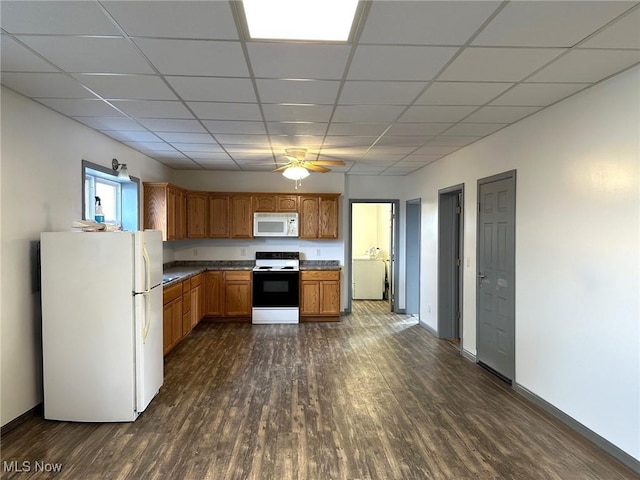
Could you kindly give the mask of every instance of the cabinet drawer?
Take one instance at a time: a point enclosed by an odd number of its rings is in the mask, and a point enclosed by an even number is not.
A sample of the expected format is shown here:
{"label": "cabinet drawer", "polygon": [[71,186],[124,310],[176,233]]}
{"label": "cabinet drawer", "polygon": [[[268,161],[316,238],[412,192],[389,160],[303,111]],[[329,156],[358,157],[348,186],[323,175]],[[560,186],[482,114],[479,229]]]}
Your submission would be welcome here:
{"label": "cabinet drawer", "polygon": [[193,276],[191,279],[191,286],[192,290],[195,286],[201,285],[203,275],[201,274],[200,274]]}
{"label": "cabinet drawer", "polygon": [[336,281],[340,279],[340,270],[320,271],[312,271],[306,270],[308,271],[301,271],[301,280],[329,280]]}
{"label": "cabinet drawer", "polygon": [[251,271],[224,271],[224,277],[225,281],[251,281]]}
{"label": "cabinet drawer", "polygon": [[166,304],[178,298],[182,295],[182,282],[177,283],[168,287],[164,288],[163,293],[163,304]]}

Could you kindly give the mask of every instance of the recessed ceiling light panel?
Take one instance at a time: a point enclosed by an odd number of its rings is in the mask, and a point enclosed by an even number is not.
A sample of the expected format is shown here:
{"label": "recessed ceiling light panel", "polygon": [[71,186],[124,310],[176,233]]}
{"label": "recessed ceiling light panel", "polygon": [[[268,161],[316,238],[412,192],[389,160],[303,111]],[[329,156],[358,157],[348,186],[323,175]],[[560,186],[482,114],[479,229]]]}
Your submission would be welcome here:
{"label": "recessed ceiling light panel", "polygon": [[359,0],[243,0],[243,4],[250,36],[253,39],[324,41],[340,41],[344,42],[348,40]]}

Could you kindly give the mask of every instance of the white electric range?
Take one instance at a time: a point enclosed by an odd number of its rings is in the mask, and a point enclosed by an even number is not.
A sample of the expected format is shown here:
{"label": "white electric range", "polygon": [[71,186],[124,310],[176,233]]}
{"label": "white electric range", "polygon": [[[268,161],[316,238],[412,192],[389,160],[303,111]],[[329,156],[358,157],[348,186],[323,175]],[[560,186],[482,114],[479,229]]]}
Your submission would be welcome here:
{"label": "white electric range", "polygon": [[256,252],[256,264],[253,270],[252,277],[253,287],[252,324],[292,324],[299,323],[299,252]]}

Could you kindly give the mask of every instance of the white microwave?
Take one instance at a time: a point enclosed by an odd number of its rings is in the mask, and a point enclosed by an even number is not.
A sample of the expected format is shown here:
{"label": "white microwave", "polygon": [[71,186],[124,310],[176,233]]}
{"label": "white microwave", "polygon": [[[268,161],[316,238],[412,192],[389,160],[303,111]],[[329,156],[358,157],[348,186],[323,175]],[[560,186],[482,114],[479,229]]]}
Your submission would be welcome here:
{"label": "white microwave", "polygon": [[254,213],[254,220],[253,237],[298,237],[298,213]]}

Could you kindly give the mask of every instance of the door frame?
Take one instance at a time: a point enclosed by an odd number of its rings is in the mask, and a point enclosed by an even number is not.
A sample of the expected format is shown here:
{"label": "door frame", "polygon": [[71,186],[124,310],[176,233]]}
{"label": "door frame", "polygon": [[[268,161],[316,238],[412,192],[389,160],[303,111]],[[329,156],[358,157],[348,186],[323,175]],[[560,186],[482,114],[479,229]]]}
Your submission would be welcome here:
{"label": "door frame", "polygon": [[380,204],[390,204],[393,218],[394,214],[396,219],[392,218],[392,230],[390,233],[392,236],[392,251],[390,252],[391,258],[389,264],[389,270],[394,273],[389,279],[389,297],[392,312],[399,313],[397,298],[392,298],[396,295],[397,287],[399,284],[398,251],[399,239],[399,228],[400,212],[399,207],[400,203],[399,199],[349,199],[348,220],[347,257],[345,262],[348,266],[347,291],[347,301],[345,313],[351,313],[352,309],[352,297],[353,293],[352,289],[353,275],[352,269],[353,259],[352,231],[353,223],[353,204],[361,203]]}
{"label": "door frame", "polygon": [[[437,332],[439,338],[460,338],[460,343],[458,347],[462,352],[463,321],[463,295],[464,231],[464,183],[438,190],[438,270],[437,294],[438,304],[437,323],[438,327]],[[461,210],[459,216],[455,210],[459,200]],[[459,260],[460,265],[455,265],[456,256]],[[449,304],[449,308],[444,307]]]}
{"label": "door frame", "polygon": [[[406,217],[405,230],[405,314],[417,314],[419,319],[420,313],[420,266],[421,244],[421,198],[419,198],[405,201],[405,217]],[[407,260],[410,258],[418,258],[414,265]],[[410,232],[415,232],[415,235],[410,235]]]}
{"label": "door frame", "polygon": [[[515,306],[516,284],[516,231],[517,185],[517,170],[514,169],[487,177],[482,178],[477,180],[476,221],[476,268],[475,275],[476,297],[475,307],[476,313],[476,362],[497,376],[513,386],[516,385],[516,321]],[[478,278],[480,274],[480,257],[481,253],[480,244],[481,217],[480,213],[481,201],[481,197],[480,193],[482,185],[506,179],[512,179],[513,183],[513,254],[512,262],[513,266],[513,310],[512,314],[513,322],[513,351],[512,366],[513,378],[510,379],[479,360],[478,343],[478,336],[479,325],[478,320],[480,317],[480,298],[478,294]]]}

